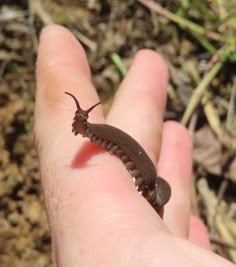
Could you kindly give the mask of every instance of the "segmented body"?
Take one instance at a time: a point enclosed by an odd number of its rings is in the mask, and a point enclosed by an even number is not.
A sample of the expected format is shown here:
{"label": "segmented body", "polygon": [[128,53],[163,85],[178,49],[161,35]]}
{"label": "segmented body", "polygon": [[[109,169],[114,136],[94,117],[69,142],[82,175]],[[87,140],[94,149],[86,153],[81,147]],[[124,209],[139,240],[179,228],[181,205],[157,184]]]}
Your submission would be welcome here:
{"label": "segmented body", "polygon": [[135,180],[135,185],[137,189],[148,201],[161,216],[163,212],[163,207],[169,200],[171,192],[169,184],[162,178],[157,175],[156,169],[153,163],[145,151],[136,140],[122,130],[107,124],[94,124],[87,121],[89,112],[100,103],[93,106],[86,111],[82,110],[76,98],[71,93],[65,93],[71,96],[75,100],[77,107],[72,125],[72,130],[75,135],[80,134],[84,137],[89,138],[91,142],[110,152],[119,156]]}

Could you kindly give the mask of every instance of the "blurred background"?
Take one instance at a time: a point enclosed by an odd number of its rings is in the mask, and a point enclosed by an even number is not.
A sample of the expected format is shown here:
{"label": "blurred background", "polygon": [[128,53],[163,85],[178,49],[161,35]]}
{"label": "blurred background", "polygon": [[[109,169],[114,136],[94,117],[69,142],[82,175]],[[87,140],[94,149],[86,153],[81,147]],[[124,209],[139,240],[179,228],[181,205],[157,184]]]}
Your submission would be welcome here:
{"label": "blurred background", "polygon": [[37,155],[34,146],[33,138],[35,82],[35,63],[37,52],[39,33],[44,26],[55,23],[63,25],[71,30],[84,47],[91,67],[93,82],[100,96],[106,115],[119,84],[125,75],[133,57],[139,49],[150,48],[161,54],[167,62],[170,74],[170,82],[168,88],[168,100],[165,120],[177,120],[188,128],[193,138],[194,148],[193,158],[194,164],[192,195],[192,213],[200,215],[207,226],[210,234],[212,249],[217,253],[236,263],[236,163],[235,155],[236,143],[236,121],[235,108],[236,100],[236,0],[199,1],[193,0],[174,0],[166,1],[132,0],[123,1],[113,0],[96,1],[92,0],[0,0],[0,266],[5,267],[19,266],[28,267],[37,267],[52,266],[50,240],[40,184]]}

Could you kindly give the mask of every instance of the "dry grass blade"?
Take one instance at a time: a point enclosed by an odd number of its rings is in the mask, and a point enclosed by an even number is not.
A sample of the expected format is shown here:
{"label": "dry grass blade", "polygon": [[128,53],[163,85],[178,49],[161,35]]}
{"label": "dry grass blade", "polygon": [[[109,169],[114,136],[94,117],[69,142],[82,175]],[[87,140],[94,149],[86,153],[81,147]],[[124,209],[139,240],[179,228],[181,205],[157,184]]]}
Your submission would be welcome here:
{"label": "dry grass blade", "polygon": [[195,109],[199,104],[202,98],[205,91],[207,91],[208,87],[212,80],[217,74],[221,68],[222,68],[223,64],[222,62],[217,62],[208,73],[207,73],[198,86],[194,91],[194,92],[191,98],[187,107],[181,120],[182,125],[186,125],[190,118],[192,114]]}
{"label": "dry grass blade", "polygon": [[[236,240],[234,239],[227,226],[229,223],[235,226],[233,227],[236,228],[236,224],[235,220],[231,219],[227,216],[227,212],[226,205],[224,201],[222,201],[219,203],[217,198],[215,194],[210,190],[207,183],[205,179],[204,180],[203,178],[199,180],[197,184],[199,193],[200,193],[201,199],[206,209],[206,214],[207,220],[210,226],[214,226],[215,223],[215,228],[218,234],[221,236],[222,240],[229,244],[235,244]],[[236,262],[236,251],[233,245],[233,247],[229,246],[227,250],[233,262]],[[216,213],[216,209],[218,210],[217,215]]]}

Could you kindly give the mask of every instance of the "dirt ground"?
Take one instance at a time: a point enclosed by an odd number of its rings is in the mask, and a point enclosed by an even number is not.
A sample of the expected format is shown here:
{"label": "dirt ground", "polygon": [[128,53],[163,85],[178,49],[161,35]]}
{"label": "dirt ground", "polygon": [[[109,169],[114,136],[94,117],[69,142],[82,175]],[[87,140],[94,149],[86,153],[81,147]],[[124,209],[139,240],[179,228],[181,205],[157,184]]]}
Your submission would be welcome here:
{"label": "dirt ground", "polygon": [[[110,0],[102,1],[86,0],[82,1],[50,0],[1,0],[0,5],[0,267],[23,266],[38,267],[51,266],[51,254],[50,235],[47,224],[41,189],[37,155],[35,150],[33,137],[35,84],[35,63],[37,52],[39,33],[43,26],[53,23],[57,23],[65,26],[72,31],[85,48],[92,71],[94,84],[107,111],[118,86],[126,72],[135,53],[142,48],[149,48],[157,51],[166,59],[170,73],[170,83],[168,89],[168,101],[165,120],[173,119],[187,126],[193,137],[194,147],[193,159],[194,163],[194,182],[192,200],[192,212],[200,214],[208,227],[214,251],[236,263],[236,161],[235,157],[236,139],[236,123],[235,108],[236,100],[235,12],[231,12],[236,5],[235,1],[219,1],[222,5],[216,5],[214,1],[155,1],[156,5],[149,1],[140,1],[130,0],[126,1]],[[191,26],[191,22],[199,27]],[[145,2],[147,6],[140,3]]]}

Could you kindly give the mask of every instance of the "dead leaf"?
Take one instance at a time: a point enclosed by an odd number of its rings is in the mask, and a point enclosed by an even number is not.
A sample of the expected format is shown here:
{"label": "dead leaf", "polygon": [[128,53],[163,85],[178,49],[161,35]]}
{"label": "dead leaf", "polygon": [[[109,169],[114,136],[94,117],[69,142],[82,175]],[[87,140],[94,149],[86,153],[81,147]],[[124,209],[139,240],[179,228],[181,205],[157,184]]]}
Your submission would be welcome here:
{"label": "dead leaf", "polygon": [[215,175],[219,175],[221,174],[222,162],[221,163],[222,155],[222,148],[221,144],[217,138],[215,136],[210,128],[211,127],[205,126],[196,132],[193,138],[194,146],[193,159],[206,170],[210,173],[214,174]]}

